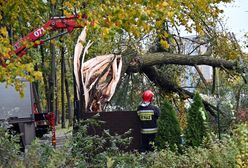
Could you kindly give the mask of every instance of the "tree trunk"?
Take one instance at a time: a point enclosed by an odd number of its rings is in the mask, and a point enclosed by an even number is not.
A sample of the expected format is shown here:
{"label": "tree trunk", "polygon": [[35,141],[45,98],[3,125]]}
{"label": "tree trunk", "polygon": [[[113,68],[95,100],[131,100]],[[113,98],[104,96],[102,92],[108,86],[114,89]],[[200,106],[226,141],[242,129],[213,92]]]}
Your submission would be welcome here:
{"label": "tree trunk", "polygon": [[[182,88],[175,83],[167,79],[163,76],[162,72],[156,71],[158,70],[152,66],[154,65],[170,64],[183,65],[195,66],[198,65],[208,65],[214,67],[218,67],[230,70],[242,71],[244,70],[239,68],[237,62],[233,61],[224,60],[224,59],[215,58],[205,55],[197,55],[191,56],[189,55],[175,54],[164,52],[148,53],[141,56],[134,52],[129,50],[122,53],[124,59],[127,58],[132,61],[125,61],[122,69],[124,73],[135,73],[142,72],[146,74],[148,78],[158,86],[163,89],[167,91],[175,92],[183,96],[193,98],[194,94]],[[204,103],[206,110],[210,112],[210,114],[216,117],[216,112],[218,109],[214,106],[205,101],[202,103]],[[132,56],[131,60],[128,56]],[[220,111],[223,116],[225,114]]]}
{"label": "tree trunk", "polygon": [[[141,72],[144,72],[150,80],[156,84],[157,86],[166,91],[174,92],[178,93],[182,97],[186,99],[187,98],[192,98],[194,97],[194,93],[192,93],[180,87],[175,83],[165,78],[156,68],[149,66],[145,67],[144,66],[141,70]],[[214,106],[205,101],[203,101],[204,104],[206,109],[212,116],[216,117],[216,112],[218,109]],[[223,115],[224,115],[224,113],[220,111]]]}
{"label": "tree trunk", "polygon": [[61,47],[61,101],[62,105],[61,103],[62,109],[61,120],[62,128],[65,128],[65,109],[64,94],[64,90],[65,76],[65,72],[64,65],[65,67],[64,56],[64,47]]}
{"label": "tree trunk", "polygon": [[[46,100],[47,108],[46,112],[47,111],[49,111],[50,107],[49,98],[49,94],[48,79],[48,75],[45,70],[44,72],[43,70],[42,76],[43,74],[43,79],[45,91]],[[44,70],[45,68],[45,60],[43,46],[40,47],[41,56],[42,60],[41,65],[43,68]]]}
{"label": "tree trunk", "polygon": [[[41,113],[42,111],[41,103],[40,99],[39,90],[39,85],[37,81],[36,81],[32,83],[32,90],[34,98],[34,102],[36,106],[38,112]],[[36,64],[34,68],[37,72],[38,70],[38,65]]]}
{"label": "tree trunk", "polygon": [[[54,108],[55,93],[54,93],[57,88],[56,75],[56,68],[55,47],[54,43],[51,40],[50,42],[51,58],[51,71],[49,83],[49,100],[50,98],[49,105],[49,113],[54,113],[55,117],[55,121],[52,121],[56,123],[56,119],[58,118],[58,101],[57,90],[56,91],[56,107]],[[55,9],[56,5],[51,1],[50,2],[50,6],[51,12],[50,17],[54,17],[55,15]],[[52,36],[52,33],[49,35]],[[56,145],[56,144],[57,143],[53,144]],[[55,138],[54,136],[53,138]]]}
{"label": "tree trunk", "polygon": [[241,92],[242,88],[243,90],[244,84],[242,84],[242,85],[238,87],[236,95],[236,108],[235,106],[236,116],[238,113],[240,108],[240,104]]}
{"label": "tree trunk", "polygon": [[57,73],[55,73],[55,90],[54,88],[55,94],[55,123],[57,126],[60,122],[59,112],[59,108],[58,97],[59,99],[58,90],[58,86]]}
{"label": "tree trunk", "polygon": [[219,67],[231,70],[238,70],[237,63],[238,62],[225,60],[224,59],[214,58],[209,56],[203,55],[194,55],[194,56],[178,54],[173,54],[165,52],[158,52],[156,53],[148,53],[144,55],[139,55],[134,62],[133,61],[131,65],[129,65],[129,69],[134,70],[138,70],[136,69],[145,66],[149,66],[167,64],[186,65],[192,66],[199,65],[207,65],[215,67]]}
{"label": "tree trunk", "polygon": [[71,93],[70,95],[68,80],[66,76],[67,76],[66,73],[66,67],[64,64],[65,78],[65,83],[66,95],[67,99],[68,109],[69,122],[68,127],[72,126],[73,122],[73,113],[71,105]]}

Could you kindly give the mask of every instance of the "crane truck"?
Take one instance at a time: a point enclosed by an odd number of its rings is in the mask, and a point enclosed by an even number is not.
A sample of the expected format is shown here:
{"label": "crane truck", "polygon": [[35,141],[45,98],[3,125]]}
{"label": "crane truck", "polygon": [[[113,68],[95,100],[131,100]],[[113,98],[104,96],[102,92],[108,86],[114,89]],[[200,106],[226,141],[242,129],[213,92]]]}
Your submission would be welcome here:
{"label": "crane truck", "polygon": [[[35,87],[33,84],[21,78],[17,80],[21,80],[24,84],[24,89],[25,93],[24,98],[21,98],[19,94],[15,89],[15,88],[10,86],[6,88],[6,83],[0,83],[0,122],[6,122],[12,125],[13,130],[21,135],[21,143],[25,149],[26,145],[30,145],[33,139],[37,136],[41,136],[49,131],[49,127],[52,131],[52,143],[55,147],[56,143],[55,126],[55,120],[54,111],[42,112],[42,110],[38,108],[37,99]],[[13,45],[14,50],[14,54],[20,58],[25,55],[30,47],[30,43],[32,48],[43,44],[47,41],[58,37],[71,32],[76,28],[81,28],[85,26],[85,18],[78,15],[73,15],[69,17],[53,17],[47,22],[43,25],[22,38]],[[56,31],[61,29],[66,31],[55,36],[44,40],[40,39],[48,32]],[[3,63],[2,64],[3,67],[8,66],[7,64]]]}

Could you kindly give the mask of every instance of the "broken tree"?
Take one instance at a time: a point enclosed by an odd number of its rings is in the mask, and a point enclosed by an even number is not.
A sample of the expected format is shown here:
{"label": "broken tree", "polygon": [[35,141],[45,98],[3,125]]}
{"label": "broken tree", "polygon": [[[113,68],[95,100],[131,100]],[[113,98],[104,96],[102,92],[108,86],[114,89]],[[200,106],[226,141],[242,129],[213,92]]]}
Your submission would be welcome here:
{"label": "broken tree", "polygon": [[[75,48],[74,61],[74,73],[76,81],[76,85],[77,97],[83,105],[83,111],[93,111],[98,112],[103,110],[107,102],[109,102],[114,94],[119,80],[125,73],[143,73],[157,86],[167,91],[178,93],[178,94],[187,98],[192,98],[194,94],[180,87],[180,86],[164,77],[162,73],[160,73],[156,65],[172,64],[193,66],[200,65],[208,65],[214,67],[218,67],[229,70],[242,71],[238,65],[238,61],[229,61],[224,59],[214,58],[209,55],[196,55],[192,56],[180,54],[175,54],[164,52],[147,53],[142,55],[131,49],[127,49],[123,52],[119,54],[113,54],[97,56],[85,62],[85,55],[92,44],[90,41],[86,43],[86,27],[82,32],[78,39],[78,42]],[[207,110],[215,117],[217,108],[209,103],[204,101]],[[85,48],[83,44],[86,44]]]}

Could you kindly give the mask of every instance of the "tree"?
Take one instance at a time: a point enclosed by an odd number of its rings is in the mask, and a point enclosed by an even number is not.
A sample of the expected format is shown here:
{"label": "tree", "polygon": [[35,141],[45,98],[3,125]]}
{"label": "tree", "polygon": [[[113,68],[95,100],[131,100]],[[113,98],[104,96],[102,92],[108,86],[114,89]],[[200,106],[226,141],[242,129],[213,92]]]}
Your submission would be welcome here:
{"label": "tree", "polygon": [[199,93],[196,93],[194,97],[193,102],[190,107],[188,111],[187,120],[188,125],[187,126],[185,133],[186,141],[187,144],[193,146],[200,146],[202,143],[205,136],[206,138],[208,133],[207,128],[207,115]]}
{"label": "tree", "polygon": [[[6,1],[2,0],[0,3],[0,42],[0,64],[6,64],[10,65],[4,68],[0,65],[0,82],[5,81],[9,84],[14,83],[16,84],[16,89],[21,92],[23,91],[21,86],[16,79],[16,76],[24,77],[30,81],[38,80],[42,80],[42,75],[40,71],[34,70],[34,66],[37,60],[36,54],[32,54],[29,52],[25,58],[20,60],[16,58],[15,54],[13,54],[13,48],[12,44],[17,41],[23,36],[29,33],[33,29],[38,27],[38,25],[42,24],[42,19],[45,19],[45,15],[41,18],[37,17],[40,16],[48,9],[46,4],[42,1],[34,1],[30,2],[22,0],[18,1],[12,0]],[[12,61],[15,60],[15,62]]]}
{"label": "tree", "polygon": [[[241,67],[237,58],[246,59],[245,55],[241,52],[240,47],[233,41],[220,23],[219,14],[223,12],[220,8],[219,3],[228,3],[232,0],[220,0],[204,1],[206,0],[158,1],[149,0],[143,1],[138,0],[116,1],[96,1],[92,0],[87,2],[77,1],[67,1],[62,4],[58,4],[60,9],[64,10],[65,16],[73,15],[76,10],[81,19],[83,25],[87,25],[88,31],[88,39],[94,40],[94,46],[90,49],[86,59],[89,59],[97,55],[116,52],[121,54],[125,62],[122,72],[128,74],[135,74],[147,77],[155,86],[160,88],[164,91],[178,95],[186,99],[193,98],[194,94],[181,87],[180,82],[180,78],[184,75],[180,70],[184,68],[184,65],[194,66],[203,64],[222,68],[226,74],[233,70],[238,73],[243,72],[243,68]],[[57,1],[36,1],[28,2],[21,0],[16,3],[12,0],[2,3],[0,8],[1,32],[0,38],[3,42],[0,48],[0,56],[2,61],[7,61],[10,65],[4,69],[0,66],[0,80],[6,80],[10,83],[14,81],[15,76],[24,76],[30,79],[40,79],[41,73],[32,70],[33,62],[38,59],[33,60],[33,55],[29,55],[21,60],[13,63],[8,59],[13,60],[16,58],[11,56],[8,51],[14,50],[12,49],[9,41],[17,41],[21,37],[40,25],[44,20],[48,20],[50,3],[54,5]],[[75,33],[69,36],[73,38],[66,38],[65,43],[68,44],[65,49],[65,56],[70,58],[75,42],[74,36],[78,35],[78,31],[74,31]],[[181,36],[181,26],[188,32],[196,32],[197,37],[193,39]],[[216,117],[217,108],[203,100],[206,110]],[[193,46],[190,52],[184,53],[182,45],[184,39]],[[191,55],[195,50],[203,45],[207,47],[207,52]],[[170,64],[181,65],[173,69],[168,68]],[[175,78],[168,77],[168,74],[177,74]],[[59,47],[58,43],[54,39],[55,47]],[[14,12],[8,12],[13,10],[18,11],[18,15]],[[24,69],[30,75],[22,73]],[[20,6],[25,7],[25,10],[20,10]],[[26,23],[32,26],[22,26]],[[7,29],[12,26],[12,30]],[[13,32],[17,33],[13,36]]]}
{"label": "tree", "polygon": [[167,144],[168,144],[171,149],[175,149],[175,145],[177,145],[177,147],[180,143],[180,137],[181,133],[179,124],[174,107],[168,101],[164,101],[164,102],[161,108],[161,114],[158,120],[158,127],[159,129],[156,138],[155,142],[159,149],[161,149],[165,148]]}

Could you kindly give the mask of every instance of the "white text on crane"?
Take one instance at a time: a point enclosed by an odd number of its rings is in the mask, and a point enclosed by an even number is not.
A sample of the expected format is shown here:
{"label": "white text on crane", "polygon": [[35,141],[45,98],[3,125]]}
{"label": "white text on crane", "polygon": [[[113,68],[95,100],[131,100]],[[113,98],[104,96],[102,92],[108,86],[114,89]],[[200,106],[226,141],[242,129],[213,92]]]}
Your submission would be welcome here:
{"label": "white text on crane", "polygon": [[38,28],[38,29],[34,31],[34,36],[36,37],[40,37],[43,33],[44,31],[45,33],[45,29],[42,27],[40,28]]}

